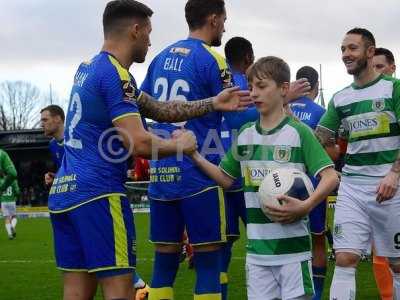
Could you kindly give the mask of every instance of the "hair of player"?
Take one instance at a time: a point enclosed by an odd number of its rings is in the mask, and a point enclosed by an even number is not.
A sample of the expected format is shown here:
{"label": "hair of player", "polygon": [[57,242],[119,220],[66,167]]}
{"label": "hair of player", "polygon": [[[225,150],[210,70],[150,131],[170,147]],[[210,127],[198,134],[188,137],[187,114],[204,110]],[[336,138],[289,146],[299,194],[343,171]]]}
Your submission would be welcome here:
{"label": "hair of player", "polygon": [[303,78],[306,78],[310,84],[311,90],[313,90],[318,82],[319,78],[319,74],[318,73],[313,67],[309,66],[303,66],[297,71],[296,76],[296,80]]}
{"label": "hair of player", "polygon": [[380,55],[384,55],[386,59],[389,64],[395,64],[395,59],[393,54],[389,49],[381,47],[375,49],[375,56]]}
{"label": "hair of player", "polygon": [[250,82],[255,78],[260,80],[265,79],[270,79],[276,82],[277,86],[281,86],[282,84],[290,82],[290,68],[288,64],[282,59],[278,57],[272,56],[266,56],[268,57],[263,57],[259,59],[251,66],[247,72],[247,77]]}
{"label": "hair of player", "polygon": [[198,29],[202,27],[206,24],[207,19],[210,15],[215,14],[219,16],[223,14],[225,10],[225,4],[224,0],[188,0],[185,6],[185,17],[189,27],[191,31]]}
{"label": "hair of player", "polygon": [[232,37],[225,45],[225,46],[224,50],[226,59],[229,65],[230,64],[236,64],[242,62],[244,58],[248,55],[253,55],[254,53],[252,45],[250,41],[242,37]]}
{"label": "hair of player", "polygon": [[356,34],[361,35],[365,43],[366,48],[373,46],[375,47],[376,45],[375,39],[372,33],[368,30],[364,28],[360,28],[356,27],[347,32],[347,34]]}
{"label": "hair of player", "polygon": [[52,117],[57,116],[59,116],[64,123],[65,119],[65,115],[63,110],[60,106],[56,105],[49,105],[42,109],[41,109],[40,113],[45,112],[43,111],[48,111]]}
{"label": "hair of player", "polygon": [[134,0],[114,0],[107,3],[103,15],[103,30],[105,36],[112,32],[117,32],[125,24],[125,21],[134,18],[143,19],[149,18],[153,15],[153,11],[149,7],[144,4]]}

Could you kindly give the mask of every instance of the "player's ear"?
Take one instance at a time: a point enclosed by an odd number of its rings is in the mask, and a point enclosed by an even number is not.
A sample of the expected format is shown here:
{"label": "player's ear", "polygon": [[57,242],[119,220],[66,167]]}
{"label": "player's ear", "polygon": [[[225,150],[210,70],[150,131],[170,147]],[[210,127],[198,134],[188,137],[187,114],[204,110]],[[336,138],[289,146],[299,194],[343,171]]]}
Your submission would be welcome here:
{"label": "player's ear", "polygon": [[213,14],[209,16],[209,20],[208,20],[212,27],[217,27],[218,25],[218,16],[215,14]]}
{"label": "player's ear", "polygon": [[375,46],[372,45],[368,47],[366,51],[368,59],[369,58],[373,58],[375,53]]}
{"label": "player's ear", "polygon": [[132,24],[129,28],[129,35],[135,39],[137,39],[137,37],[139,34],[140,29],[140,25],[136,22]]}
{"label": "player's ear", "polygon": [[286,97],[289,91],[290,85],[290,83],[289,82],[285,82],[283,83],[282,83],[280,87],[281,91],[281,93],[282,97]]}

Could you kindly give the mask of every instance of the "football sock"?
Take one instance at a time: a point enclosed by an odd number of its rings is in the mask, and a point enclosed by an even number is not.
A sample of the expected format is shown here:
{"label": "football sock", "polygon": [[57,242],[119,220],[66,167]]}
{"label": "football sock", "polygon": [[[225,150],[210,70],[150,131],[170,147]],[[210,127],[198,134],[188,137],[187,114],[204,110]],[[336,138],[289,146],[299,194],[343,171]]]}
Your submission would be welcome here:
{"label": "football sock", "polygon": [[179,267],[179,263],[180,253],[162,253],[156,251],[152,277],[151,286],[149,293],[149,300],[173,299],[173,284]]}
{"label": "football sock", "polygon": [[220,269],[221,261],[220,263],[221,251],[219,248],[219,250],[206,252],[195,252],[193,257],[194,267],[196,271],[196,281],[194,295],[194,300],[204,300],[208,299],[213,300],[217,300],[221,299]]}
{"label": "football sock", "polygon": [[12,236],[12,227],[11,223],[6,223],[5,226],[8,236]]}
{"label": "football sock", "polygon": [[323,291],[324,283],[326,272],[326,267],[317,267],[313,266],[312,268],[313,272],[313,280],[315,292],[315,294],[312,299],[315,300],[321,300]]}
{"label": "football sock", "polygon": [[229,241],[225,244],[225,245],[221,247],[221,269],[220,278],[221,288],[222,300],[227,300],[228,284],[229,279],[228,276],[228,270],[231,258],[232,253],[232,249],[233,243]]}
{"label": "football sock", "polygon": [[335,269],[333,278],[330,290],[330,300],[344,300],[355,299],[356,292],[355,275],[356,269],[351,267],[342,267],[336,266]]}
{"label": "football sock", "polygon": [[398,273],[393,273],[393,299],[395,300],[399,300],[400,298],[400,274]]}
{"label": "football sock", "polygon": [[14,230],[15,230],[17,223],[17,218],[15,217],[13,217],[11,221],[11,224]]}
{"label": "football sock", "polygon": [[380,295],[382,300],[389,300],[393,299],[393,280],[392,273],[390,269],[389,264],[386,257],[377,256],[373,255],[373,269],[376,282]]}

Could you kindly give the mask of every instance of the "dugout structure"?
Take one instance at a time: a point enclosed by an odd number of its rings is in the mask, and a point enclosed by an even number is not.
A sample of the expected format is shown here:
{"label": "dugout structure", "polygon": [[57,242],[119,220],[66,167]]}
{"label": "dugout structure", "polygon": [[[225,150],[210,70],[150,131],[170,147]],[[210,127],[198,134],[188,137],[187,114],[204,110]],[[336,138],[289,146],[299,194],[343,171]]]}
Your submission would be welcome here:
{"label": "dugout structure", "polygon": [[48,145],[51,138],[45,137],[42,129],[32,129],[30,130],[4,131],[0,131],[0,148],[6,151],[12,160],[17,170],[18,176],[18,183],[20,187],[21,194],[17,202],[18,205],[29,206],[46,206],[48,197],[48,188],[44,183],[44,174],[48,171],[54,171],[55,167],[52,161]]}

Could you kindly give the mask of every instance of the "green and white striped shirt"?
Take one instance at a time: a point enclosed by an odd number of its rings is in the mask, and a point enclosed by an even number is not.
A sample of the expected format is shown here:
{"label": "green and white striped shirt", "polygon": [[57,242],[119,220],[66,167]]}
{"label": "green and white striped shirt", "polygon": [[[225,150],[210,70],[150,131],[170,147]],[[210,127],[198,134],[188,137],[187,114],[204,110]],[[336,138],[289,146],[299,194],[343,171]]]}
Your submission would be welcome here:
{"label": "green and white striped shirt", "polygon": [[261,128],[259,121],[244,125],[238,134],[237,143],[233,145],[221,162],[220,167],[225,173],[234,178],[242,176],[245,196],[247,215],[247,235],[248,239],[247,250],[247,259],[250,263],[260,265],[280,265],[307,260],[311,258],[310,248],[310,237],[307,218],[303,220],[287,225],[276,223],[266,217],[260,208],[258,190],[259,186],[266,175],[277,168],[295,168],[314,176],[325,168],[334,165],[315,137],[310,128],[291,117],[287,117],[275,128],[268,131]]}
{"label": "green and white striped shirt", "polygon": [[358,87],[353,84],[335,94],[329,104],[328,109],[324,116],[322,117],[318,126],[337,132],[338,128],[342,123],[348,134],[348,145],[343,170],[344,180],[350,176],[375,180],[385,176],[390,170],[397,157],[400,146],[400,128],[398,123],[400,116],[400,81],[387,76],[381,75],[374,81],[362,87]]}

